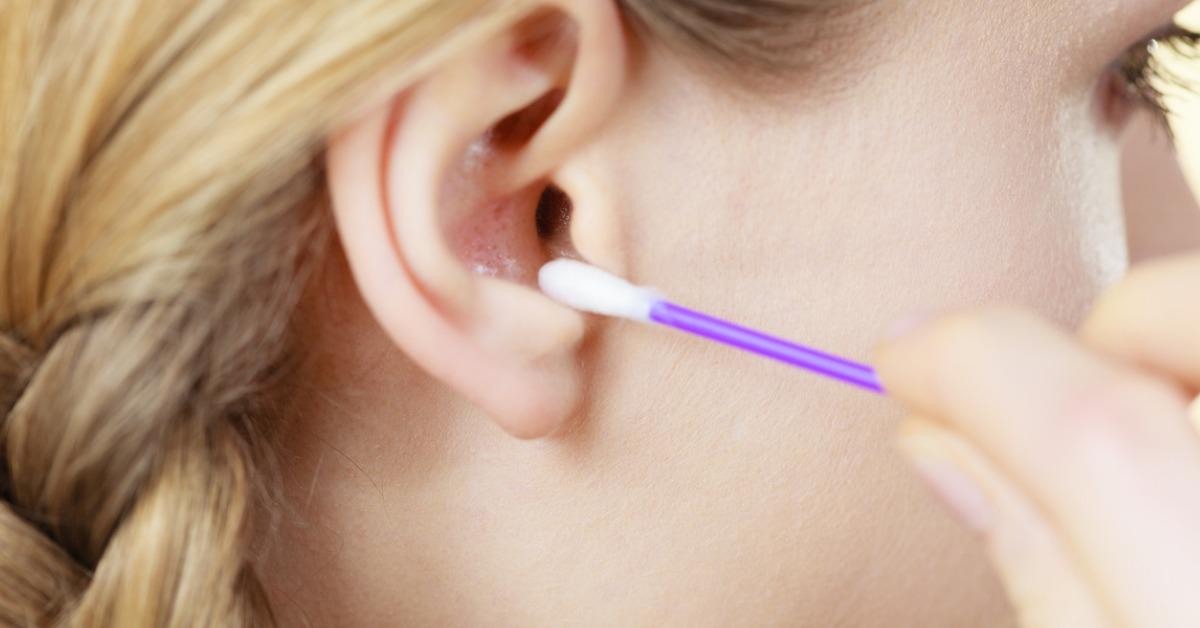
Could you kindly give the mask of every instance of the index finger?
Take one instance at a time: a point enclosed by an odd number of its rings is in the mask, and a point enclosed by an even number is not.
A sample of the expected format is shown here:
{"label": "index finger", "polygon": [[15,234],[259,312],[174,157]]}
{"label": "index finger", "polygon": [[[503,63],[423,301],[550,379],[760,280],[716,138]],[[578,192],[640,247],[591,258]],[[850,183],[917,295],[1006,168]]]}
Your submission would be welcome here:
{"label": "index finger", "polygon": [[886,388],[923,415],[935,417],[970,440],[1024,491],[1075,549],[1081,568],[1126,613],[1154,625],[1176,625],[1175,612],[1183,612],[1200,626],[1200,604],[1185,583],[1200,577],[1200,540],[1194,532],[1200,524],[1200,448],[1185,420],[1187,401],[1179,390],[1084,349],[1064,332],[1021,312],[996,311],[954,317],[928,326],[903,339],[884,345],[876,358]]}

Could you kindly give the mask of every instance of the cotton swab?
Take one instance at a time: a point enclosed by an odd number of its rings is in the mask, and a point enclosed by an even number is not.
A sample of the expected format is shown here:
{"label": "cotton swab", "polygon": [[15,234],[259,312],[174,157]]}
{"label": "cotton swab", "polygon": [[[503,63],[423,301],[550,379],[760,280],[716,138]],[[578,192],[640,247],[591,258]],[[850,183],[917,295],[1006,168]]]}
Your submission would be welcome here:
{"label": "cotton swab", "polygon": [[880,394],[886,393],[875,371],[870,367],[756,331],[671,303],[655,290],[637,286],[596,267],[571,259],[558,259],[545,265],[539,272],[539,284],[544,293],[559,302],[574,309],[607,316],[657,323],[798,367]]}

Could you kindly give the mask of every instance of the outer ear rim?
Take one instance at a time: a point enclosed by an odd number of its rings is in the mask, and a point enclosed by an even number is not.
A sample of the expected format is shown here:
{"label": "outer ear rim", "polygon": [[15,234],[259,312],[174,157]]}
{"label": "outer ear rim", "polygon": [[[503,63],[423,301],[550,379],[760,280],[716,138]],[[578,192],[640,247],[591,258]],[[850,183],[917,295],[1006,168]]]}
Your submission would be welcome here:
{"label": "outer ear rim", "polygon": [[[339,230],[386,230],[386,234],[356,234],[355,250],[347,252],[352,272],[371,312],[391,340],[421,368],[491,415],[496,425],[520,439],[540,438],[554,434],[578,408],[582,387],[576,353],[585,332],[584,316],[554,303],[531,287],[474,275],[452,250],[441,217],[448,202],[442,185],[454,171],[456,161],[496,118],[480,117],[447,120],[447,126],[420,143],[396,136],[422,88],[436,78],[436,69],[412,87],[384,103],[337,136],[327,156],[331,173],[340,169],[348,181],[368,182],[366,190],[334,189]],[[566,97],[535,133],[493,173],[498,189],[522,168],[527,178],[517,189],[556,178],[585,146],[587,139],[613,112],[627,72],[624,28],[614,0],[551,0],[508,14],[510,26],[540,10],[558,9],[579,25],[571,76],[561,73],[555,86],[565,82]],[[433,236],[435,254],[413,248],[403,236],[415,234],[396,213],[398,203],[413,203],[402,196],[415,191],[428,214],[420,231]],[[472,321],[470,303],[509,310],[494,322],[535,339],[507,344],[503,328],[486,328],[490,317]],[[424,180],[424,186],[405,185],[391,173],[400,164],[411,174],[415,165]],[[479,380],[509,382],[507,393],[479,384]],[[445,67],[482,60],[449,55]],[[406,142],[421,149],[416,156],[397,149]],[[504,38],[502,29],[491,33],[497,42]],[[484,128],[468,129],[469,124],[485,124]]]}
{"label": "outer ear rim", "polygon": [[[404,212],[403,208],[424,205],[443,206],[440,189],[425,189],[419,182],[437,180],[474,140],[514,111],[537,101],[555,87],[551,78],[531,72],[500,72],[503,81],[520,81],[523,98],[513,99],[488,116],[480,116],[464,103],[487,97],[489,90],[475,87],[494,79],[490,63],[466,63],[467,70],[452,71],[446,81],[432,80],[433,98],[397,99],[389,121],[389,135],[384,149],[386,197],[391,204],[388,220],[395,247],[421,286],[443,286],[442,291],[423,290],[441,310],[465,323],[475,303],[479,279],[460,263],[444,237],[420,237],[416,234],[436,234],[443,225],[431,214]],[[627,37],[616,1],[543,0],[510,17],[513,24],[547,9],[558,10],[581,27],[575,48],[573,72],[564,91],[565,97],[500,176],[504,181],[493,191],[499,195],[514,194],[538,182],[553,180],[557,166],[597,129],[603,118],[595,110],[610,111],[615,107],[628,71]],[[431,138],[422,144],[440,147],[434,154],[398,154],[387,146],[412,146],[418,142],[398,142],[398,133],[431,133],[431,129],[411,129],[400,122],[402,108],[432,106],[428,114],[447,115],[436,106],[447,104],[436,93],[441,90],[463,92],[465,84],[472,98],[451,99],[451,115],[470,121],[455,141]],[[504,56],[513,43],[503,36],[480,53],[492,58]],[[403,178],[409,181],[397,183],[394,164],[405,163]],[[464,59],[450,59],[451,67]]]}
{"label": "outer ear rim", "polygon": [[[579,113],[581,109],[599,107],[606,111],[615,108],[628,73],[628,42],[623,20],[616,2],[589,0],[578,2],[570,0],[544,0],[543,6],[556,7],[580,23],[585,23],[596,27],[579,29],[580,36],[577,46],[577,62],[561,103],[542,128],[537,131],[524,151],[524,156],[514,167],[509,179],[509,188],[516,189],[550,176],[561,157],[594,132],[599,124],[598,117]],[[581,125],[576,122],[582,119],[594,120],[591,125]],[[584,19],[580,14],[592,14],[591,19]]]}

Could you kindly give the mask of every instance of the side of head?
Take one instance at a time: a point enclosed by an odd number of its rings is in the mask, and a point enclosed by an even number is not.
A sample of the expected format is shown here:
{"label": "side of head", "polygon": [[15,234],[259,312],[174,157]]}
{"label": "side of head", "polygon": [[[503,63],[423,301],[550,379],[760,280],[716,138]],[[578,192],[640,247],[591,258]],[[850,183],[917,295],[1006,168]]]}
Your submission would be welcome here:
{"label": "side of head", "polygon": [[1125,50],[1172,15],[1178,0],[1071,1],[1060,11],[1040,2],[837,0],[10,0],[0,5],[0,605],[0,623],[108,625],[262,625],[299,596],[330,622],[485,623],[501,612],[512,623],[688,624],[972,624],[1004,616],[999,594],[968,538],[922,502],[889,447],[891,408],[743,357],[638,327],[608,324],[559,307],[534,289],[535,270],[552,257],[577,257],[706,310],[850,355],[863,355],[882,322],[908,310],[1002,299],[1030,303],[1065,321],[1124,266],[1114,123],[1104,82]]}
{"label": "side of head", "polygon": [[[607,37],[625,37],[614,3],[492,2],[481,0],[202,2],[16,0],[0,6],[0,160],[0,408],[3,412],[0,481],[0,623],[101,625],[263,625],[272,615],[253,566],[254,515],[274,493],[270,474],[275,413],[265,393],[285,378],[299,341],[292,323],[312,270],[323,265],[333,233],[324,156],[328,139],[347,127],[331,154],[331,168],[355,167],[364,153],[336,149],[363,138],[360,114],[409,93],[414,108],[442,106],[433,91],[469,86],[476,101],[458,104],[454,128],[431,126],[432,137],[410,146],[416,164],[450,158],[470,135],[498,126],[514,155],[497,186],[528,201],[564,152],[604,119],[618,90],[611,84],[581,84],[557,101],[575,61],[575,42],[555,43],[579,12],[593,13],[583,34],[588,79],[624,80],[625,63]],[[457,348],[405,345],[419,363],[424,352],[452,350],[503,378],[507,365],[478,359],[490,351],[525,353],[514,381],[544,394],[533,408],[510,395],[482,398],[508,430],[529,437],[544,434],[577,402],[578,387],[553,363],[582,334],[579,321],[528,293],[436,263],[447,252],[434,242],[425,258],[414,254],[413,277],[440,273],[434,300],[407,302],[414,317],[426,307],[439,311],[433,325],[450,325]],[[706,38],[704,12],[723,4],[629,0],[624,7],[660,30]],[[530,332],[522,307],[557,323],[554,339],[539,346],[520,342]],[[412,91],[430,69],[456,62],[464,73],[428,90]],[[488,266],[489,229],[506,227],[479,223],[465,256]],[[517,56],[492,66],[501,75],[479,75],[480,41],[492,41],[486,51]],[[396,216],[413,224],[413,250],[424,248],[434,215]],[[563,114],[557,127],[532,140],[527,125],[545,123],[547,107]],[[504,322],[466,320],[479,312],[507,312]],[[409,195],[433,194],[419,173]],[[364,246],[354,245],[352,260],[368,264]],[[359,194],[348,175],[338,195]]]}

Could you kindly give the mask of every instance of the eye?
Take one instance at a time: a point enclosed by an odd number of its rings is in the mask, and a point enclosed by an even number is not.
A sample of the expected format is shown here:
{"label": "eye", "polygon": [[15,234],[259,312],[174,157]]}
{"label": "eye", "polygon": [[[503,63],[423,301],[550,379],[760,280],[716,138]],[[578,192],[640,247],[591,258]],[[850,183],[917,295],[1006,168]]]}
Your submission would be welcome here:
{"label": "eye", "polygon": [[[1126,96],[1136,103],[1147,107],[1161,116],[1164,120],[1170,108],[1170,97],[1186,94],[1196,94],[1200,89],[1200,85],[1195,79],[1182,75],[1175,69],[1180,63],[1200,62],[1200,34],[1178,26],[1171,26],[1148,37],[1128,50],[1117,62],[1117,72],[1124,83]],[[1172,62],[1163,61],[1172,57]]]}

